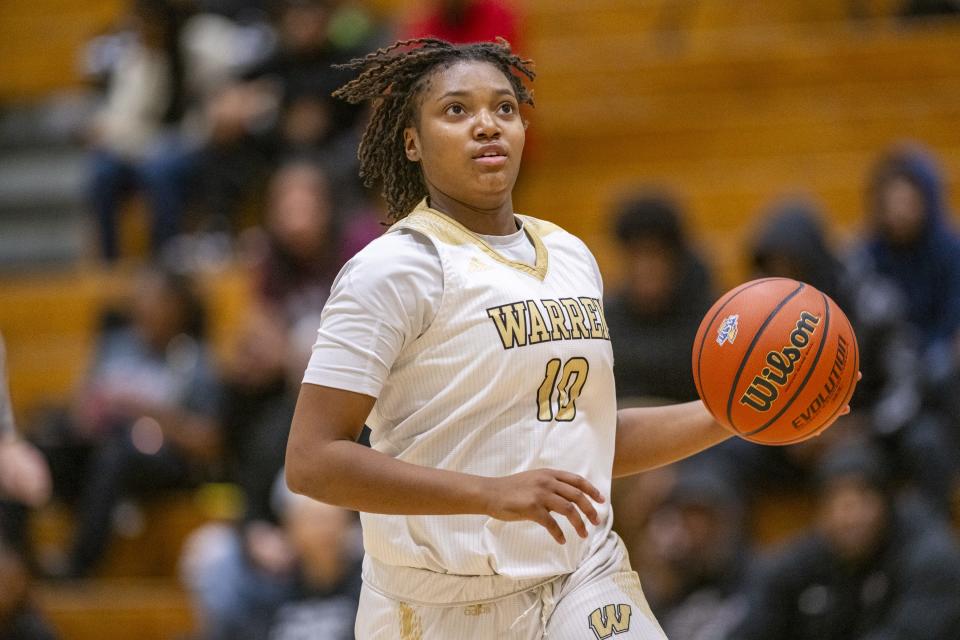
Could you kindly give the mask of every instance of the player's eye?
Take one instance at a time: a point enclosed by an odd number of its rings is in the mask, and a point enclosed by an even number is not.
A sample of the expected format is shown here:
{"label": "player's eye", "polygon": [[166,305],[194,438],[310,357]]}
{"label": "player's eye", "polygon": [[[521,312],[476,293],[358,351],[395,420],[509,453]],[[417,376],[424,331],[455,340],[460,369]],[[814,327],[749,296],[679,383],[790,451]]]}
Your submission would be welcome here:
{"label": "player's eye", "polygon": [[508,102],[503,102],[499,107],[499,112],[502,114],[508,115],[512,114],[516,112],[516,107],[512,103]]}
{"label": "player's eye", "polygon": [[466,113],[462,105],[455,103],[448,106],[445,110],[446,115],[457,116],[462,115]]}

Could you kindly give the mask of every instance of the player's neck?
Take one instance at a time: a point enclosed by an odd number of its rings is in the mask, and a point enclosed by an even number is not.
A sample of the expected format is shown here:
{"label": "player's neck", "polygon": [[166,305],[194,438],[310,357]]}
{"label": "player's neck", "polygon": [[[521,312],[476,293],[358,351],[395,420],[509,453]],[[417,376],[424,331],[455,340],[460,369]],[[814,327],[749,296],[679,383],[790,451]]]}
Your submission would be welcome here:
{"label": "player's neck", "polygon": [[508,197],[496,206],[492,208],[481,208],[455,199],[443,193],[431,193],[428,202],[430,207],[447,215],[475,233],[486,235],[508,235],[517,231],[517,225],[513,210],[512,197]]}

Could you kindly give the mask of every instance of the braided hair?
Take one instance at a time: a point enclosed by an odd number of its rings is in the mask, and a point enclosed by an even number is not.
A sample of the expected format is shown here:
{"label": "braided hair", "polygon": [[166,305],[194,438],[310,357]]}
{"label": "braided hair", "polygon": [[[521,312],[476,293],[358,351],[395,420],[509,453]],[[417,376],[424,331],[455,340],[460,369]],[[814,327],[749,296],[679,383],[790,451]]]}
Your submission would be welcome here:
{"label": "braided hair", "polygon": [[420,38],[400,41],[337,67],[361,72],[358,76],[335,91],[333,96],[354,104],[372,100],[372,114],[359,146],[360,174],[366,187],[371,187],[380,182],[390,218],[395,221],[404,218],[428,193],[418,162],[411,162],[405,155],[403,129],[414,125],[420,96],[433,70],[448,67],[460,61],[478,61],[489,62],[502,71],[511,83],[519,102],[533,105],[532,93],[524,86],[520,74],[533,81],[532,62],[513,53],[505,40],[459,45],[433,38]]}

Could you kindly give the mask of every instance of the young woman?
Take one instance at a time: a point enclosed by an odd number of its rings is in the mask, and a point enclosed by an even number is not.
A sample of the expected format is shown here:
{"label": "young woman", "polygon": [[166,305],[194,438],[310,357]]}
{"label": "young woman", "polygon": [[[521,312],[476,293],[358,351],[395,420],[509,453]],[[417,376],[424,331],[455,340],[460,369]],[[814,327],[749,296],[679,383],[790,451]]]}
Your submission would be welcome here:
{"label": "young woman", "polygon": [[[370,184],[380,180],[394,225],[347,264],[335,281],[301,391],[287,450],[286,481],[295,492],[361,512],[365,539],[364,586],[356,626],[357,638],[611,638],[663,638],[618,537],[612,531],[608,498],[612,477],[636,473],[683,459],[731,436],[698,402],[659,408],[616,410],[610,339],[603,316],[601,277],[593,256],[582,242],[552,223],[514,213],[511,193],[519,171],[526,127],[518,105],[533,102],[520,77],[534,78],[528,61],[518,58],[504,42],[456,46],[433,38],[401,42],[349,64],[361,74],[335,94],[351,102],[373,101],[373,113],[360,147],[361,171]],[[370,449],[355,442],[365,422],[372,430]]]}

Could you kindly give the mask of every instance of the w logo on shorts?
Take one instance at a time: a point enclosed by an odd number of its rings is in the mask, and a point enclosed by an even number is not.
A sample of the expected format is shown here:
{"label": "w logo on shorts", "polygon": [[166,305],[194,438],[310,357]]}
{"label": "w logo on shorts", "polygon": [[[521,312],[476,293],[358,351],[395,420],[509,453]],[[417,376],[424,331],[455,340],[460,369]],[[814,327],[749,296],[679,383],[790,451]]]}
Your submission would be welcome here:
{"label": "w logo on shorts", "polygon": [[632,611],[630,605],[624,604],[609,604],[593,611],[589,616],[589,626],[599,640],[605,640],[616,634],[624,633],[629,630]]}

